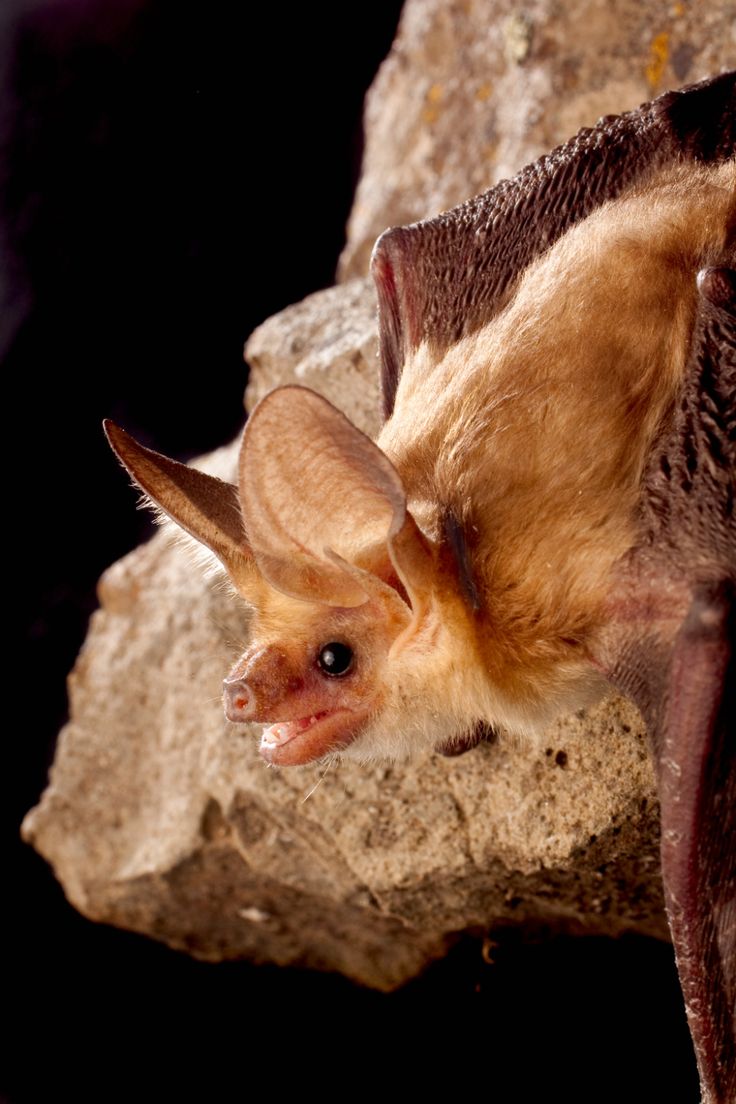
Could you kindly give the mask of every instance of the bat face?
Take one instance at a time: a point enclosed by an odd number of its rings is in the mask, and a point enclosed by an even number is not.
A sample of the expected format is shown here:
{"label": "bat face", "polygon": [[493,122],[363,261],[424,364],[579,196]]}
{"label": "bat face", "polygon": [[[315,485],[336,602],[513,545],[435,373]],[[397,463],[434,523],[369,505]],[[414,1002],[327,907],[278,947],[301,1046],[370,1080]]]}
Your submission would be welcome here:
{"label": "bat face", "polygon": [[302,764],[335,752],[344,752],[370,726],[372,718],[383,713],[386,670],[390,649],[410,620],[410,609],[390,588],[377,587],[374,596],[354,608],[334,608],[293,599],[263,585],[263,603],[258,610],[253,631],[254,642],[224,679],[224,704],[226,716],[233,722],[255,721],[266,725],[259,748],[266,761],[279,766]]}
{"label": "bat face", "polygon": [[[270,764],[285,766],[303,764],[335,754],[361,761],[400,759],[430,748],[453,728],[453,696],[472,703],[472,661],[454,664],[442,616],[426,612],[421,626],[413,629],[411,607],[397,594],[377,592],[362,605],[349,609],[309,605],[275,593],[257,614],[253,632],[254,643],[237,662],[224,682],[225,713],[232,722],[259,721],[265,725],[259,751]],[[431,674],[436,678],[437,694],[427,694],[427,681]],[[476,678],[483,684],[482,669],[478,668]]]}

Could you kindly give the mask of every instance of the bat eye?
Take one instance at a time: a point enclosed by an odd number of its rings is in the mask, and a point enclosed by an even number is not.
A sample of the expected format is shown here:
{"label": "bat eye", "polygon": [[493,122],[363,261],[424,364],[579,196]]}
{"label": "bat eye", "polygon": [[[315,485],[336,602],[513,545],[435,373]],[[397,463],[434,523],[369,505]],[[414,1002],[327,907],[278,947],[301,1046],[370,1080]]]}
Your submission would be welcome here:
{"label": "bat eye", "polygon": [[326,675],[336,677],[344,675],[351,669],[353,662],[353,651],[348,645],[337,642],[331,642],[321,648],[318,658],[318,664],[322,672]]}

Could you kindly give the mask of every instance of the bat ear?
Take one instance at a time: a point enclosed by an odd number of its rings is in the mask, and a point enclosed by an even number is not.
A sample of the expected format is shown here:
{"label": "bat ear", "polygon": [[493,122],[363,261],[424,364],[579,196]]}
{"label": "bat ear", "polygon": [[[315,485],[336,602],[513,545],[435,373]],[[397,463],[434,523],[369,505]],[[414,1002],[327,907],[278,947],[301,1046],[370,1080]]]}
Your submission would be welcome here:
{"label": "bat ear", "polygon": [[103,426],[112,449],[135,482],[145,493],[150,501],[198,541],[206,546],[220,559],[237,587],[247,598],[256,574],[255,563],[246,539],[239,507],[237,490],[235,486],[168,458],[141,445],[111,421],[105,420]]}
{"label": "bat ear", "polygon": [[421,257],[416,257],[417,236],[408,229],[397,227],[385,231],[376,242],[371,259],[371,271],[377,292],[382,395],[384,417],[388,418],[393,410],[396,392],[403,365],[408,353],[421,341],[421,322],[418,297],[413,292],[419,273]]}
{"label": "bat ear", "polygon": [[381,563],[399,576],[411,598],[424,561],[426,542],[407,510],[405,493],[400,477],[386,455],[331,404],[316,393],[298,386],[286,386],[269,393],[255,409],[246,428],[240,459],[241,506],[247,532],[260,571],[274,587],[297,598],[345,607],[362,605],[378,588],[387,587],[375,565]]}

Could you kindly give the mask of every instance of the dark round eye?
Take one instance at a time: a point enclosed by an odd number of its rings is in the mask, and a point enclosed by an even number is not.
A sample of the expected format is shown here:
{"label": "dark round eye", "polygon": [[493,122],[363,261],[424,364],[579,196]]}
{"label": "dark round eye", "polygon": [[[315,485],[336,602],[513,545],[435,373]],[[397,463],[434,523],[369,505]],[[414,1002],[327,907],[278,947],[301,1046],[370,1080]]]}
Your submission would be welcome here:
{"label": "dark round eye", "polygon": [[335,677],[344,675],[352,668],[353,658],[353,651],[348,645],[337,642],[331,642],[321,648],[318,658],[318,665],[324,674]]}

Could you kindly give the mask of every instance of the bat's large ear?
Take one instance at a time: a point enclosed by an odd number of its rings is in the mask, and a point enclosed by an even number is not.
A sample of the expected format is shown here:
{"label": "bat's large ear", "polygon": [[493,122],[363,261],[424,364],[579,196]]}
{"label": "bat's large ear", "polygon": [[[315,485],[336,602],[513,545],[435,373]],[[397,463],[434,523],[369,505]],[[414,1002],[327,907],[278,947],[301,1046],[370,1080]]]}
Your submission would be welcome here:
{"label": "bat's large ear", "polygon": [[236,586],[247,598],[256,574],[256,567],[246,539],[239,507],[237,487],[166,457],[141,445],[111,421],[106,420],[103,424],[110,445],[135,482],[145,493],[150,501],[198,541],[208,547],[222,562]]}
{"label": "bat's large ear", "polygon": [[381,366],[381,387],[384,418],[388,418],[393,410],[395,396],[403,365],[410,352],[418,346],[422,335],[421,298],[415,294],[415,283],[420,277],[420,267],[411,263],[414,255],[421,246],[421,237],[407,228],[397,227],[385,231],[376,242],[371,259],[371,272],[375,284],[378,303],[379,343]]}
{"label": "bat's large ear", "polygon": [[241,506],[246,529],[260,571],[274,587],[296,598],[347,607],[362,605],[389,574],[398,574],[414,605],[432,563],[428,546],[406,507],[406,497],[400,477],[386,455],[331,404],[316,393],[298,386],[286,386],[269,393],[255,409],[246,428],[240,460]]}

